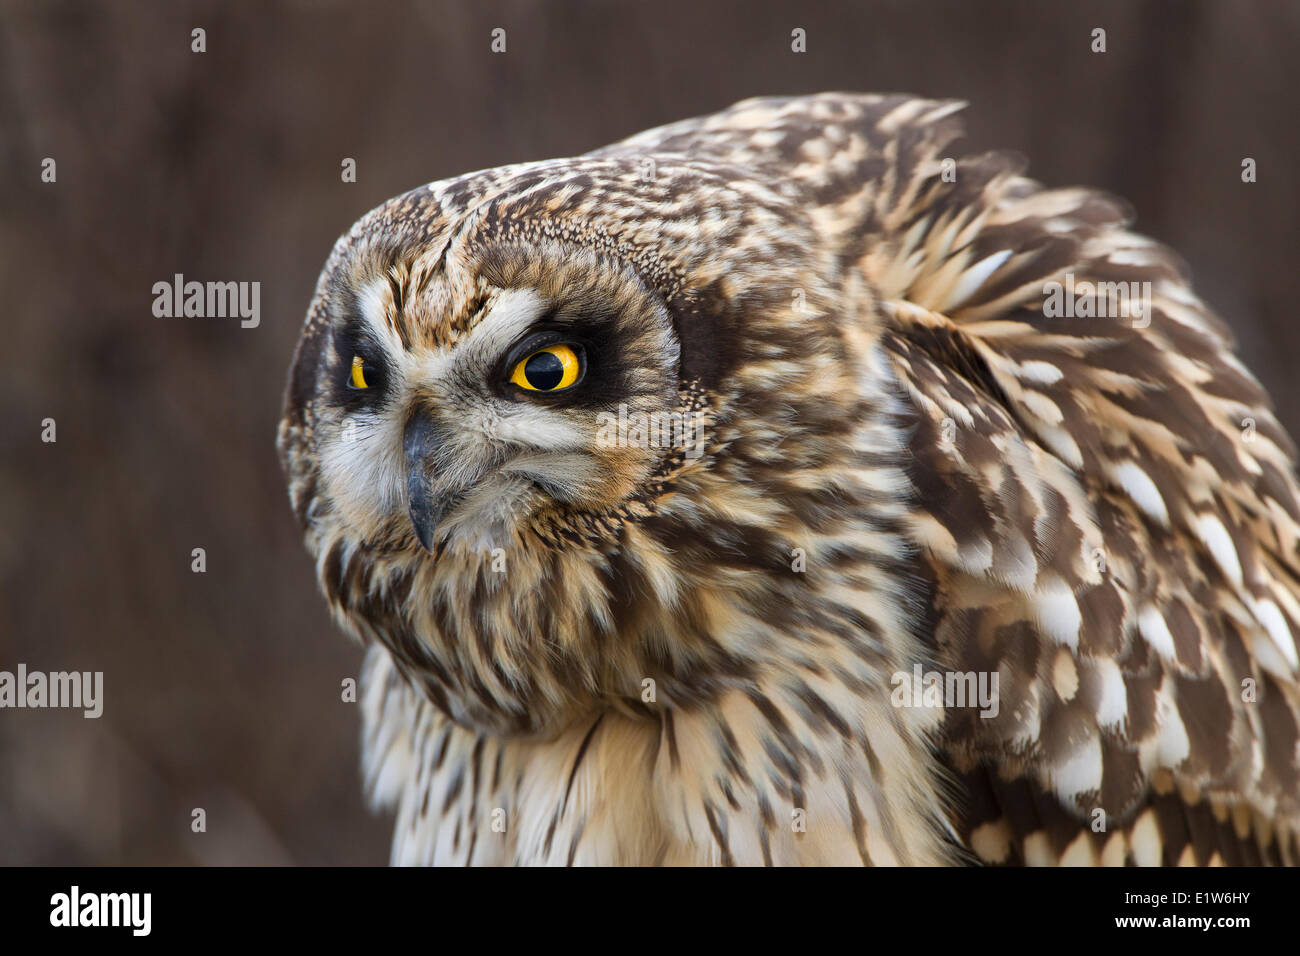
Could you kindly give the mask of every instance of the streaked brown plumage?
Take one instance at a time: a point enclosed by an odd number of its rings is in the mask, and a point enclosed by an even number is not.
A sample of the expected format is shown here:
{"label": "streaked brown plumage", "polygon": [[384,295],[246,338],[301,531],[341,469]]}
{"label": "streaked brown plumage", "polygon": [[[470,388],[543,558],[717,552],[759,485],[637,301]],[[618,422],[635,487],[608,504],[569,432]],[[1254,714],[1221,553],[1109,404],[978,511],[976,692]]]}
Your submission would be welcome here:
{"label": "streaked brown plumage", "polygon": [[[1093,190],[1040,188],[1005,154],[951,157],[959,104],[897,96],[829,95],[747,101],[713,116],[656,129],[582,157],[488,170],[414,190],[367,215],[338,243],[322,275],[291,375],[279,440],[294,505],[334,615],[371,646],[365,678],[366,767],[376,800],[396,806],[395,863],[1294,863],[1300,814],[1296,624],[1300,619],[1300,519],[1291,442],[1170,250],[1125,230],[1125,208]],[[555,396],[511,390],[510,365],[539,328],[582,349],[585,379]],[[966,706],[895,706],[900,679],[916,668],[998,676],[997,715]],[[601,441],[599,415],[702,412],[704,449]],[[1146,312],[1065,317],[1044,303],[1054,282],[1088,299],[1087,283],[1150,282]],[[347,389],[354,354],[379,384]],[[1091,300],[1113,314],[1115,286]]]}

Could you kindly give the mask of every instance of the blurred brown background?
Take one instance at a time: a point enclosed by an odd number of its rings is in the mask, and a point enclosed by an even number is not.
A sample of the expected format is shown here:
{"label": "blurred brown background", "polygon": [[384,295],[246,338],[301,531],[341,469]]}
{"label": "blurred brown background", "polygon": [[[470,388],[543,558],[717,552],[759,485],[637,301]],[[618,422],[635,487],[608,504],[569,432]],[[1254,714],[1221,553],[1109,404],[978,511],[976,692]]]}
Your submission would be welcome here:
{"label": "blurred brown background", "polygon": [[[0,392],[0,670],[104,670],[105,715],[94,721],[70,711],[0,711],[0,863],[384,863],[390,824],[362,806],[356,706],[340,701],[340,681],[356,674],[362,653],[331,626],[291,516],[273,446],[285,372],[318,271],[335,237],[363,212],[409,187],[481,167],[583,152],[650,126],[720,108],[747,95],[828,90],[904,91],[969,99],[969,149],[1014,148],[1031,157],[1031,174],[1050,184],[1092,183],[1132,200],[1141,230],[1177,247],[1192,266],[1200,292],[1236,326],[1246,358],[1273,393],[1287,427],[1300,431],[1296,260],[1300,126],[1300,3],[1290,0],[1219,2],[778,2],[490,3],[0,3],[0,258],[3,358]],[[180,271],[187,279],[261,282],[261,327],[242,330],[237,319],[154,318],[152,286]],[[1090,31],[1106,28],[1108,53],[1090,53]],[[358,183],[340,182],[342,158],[357,159]],[[1243,185],[1239,164],[1255,157],[1260,181]],[[57,419],[57,444],[40,442],[40,421]],[[40,182],[42,158],[57,159],[57,183]],[[207,549],[207,573],[190,572],[192,548]],[[207,809],[207,833],[190,832],[192,808]],[[192,28],[207,30],[207,53],[190,52]],[[807,30],[807,53],[790,52],[792,28]],[[507,29],[507,53],[489,51],[494,27]]]}

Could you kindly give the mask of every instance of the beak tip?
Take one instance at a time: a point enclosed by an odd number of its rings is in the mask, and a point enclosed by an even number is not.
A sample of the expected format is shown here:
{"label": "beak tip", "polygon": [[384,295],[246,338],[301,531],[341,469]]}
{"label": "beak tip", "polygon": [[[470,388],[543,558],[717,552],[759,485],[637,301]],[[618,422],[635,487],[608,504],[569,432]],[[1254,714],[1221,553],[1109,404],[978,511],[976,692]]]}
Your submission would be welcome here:
{"label": "beak tip", "polygon": [[434,554],[434,547],[429,535],[419,524],[413,524],[416,538],[423,549],[430,554]]}
{"label": "beak tip", "polygon": [[426,498],[414,500],[409,509],[409,515],[412,529],[418,541],[425,551],[431,554],[435,553],[435,534],[439,517],[435,510],[429,507],[430,501]]}

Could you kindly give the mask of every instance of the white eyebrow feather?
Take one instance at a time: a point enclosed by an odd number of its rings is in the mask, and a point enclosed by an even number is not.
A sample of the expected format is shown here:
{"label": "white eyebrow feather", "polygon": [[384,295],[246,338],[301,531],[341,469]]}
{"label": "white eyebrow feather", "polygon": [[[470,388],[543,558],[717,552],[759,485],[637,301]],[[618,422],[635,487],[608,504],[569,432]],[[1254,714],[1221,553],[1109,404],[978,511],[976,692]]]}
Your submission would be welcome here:
{"label": "white eyebrow feather", "polygon": [[385,276],[373,280],[359,290],[360,322],[373,339],[383,347],[389,354],[396,355],[401,353],[402,345],[400,338],[386,318],[386,303],[389,297],[390,284]]}
{"label": "white eyebrow feather", "polygon": [[493,364],[548,308],[547,302],[533,289],[505,290],[496,295],[486,315],[476,324],[462,341],[449,351],[417,351],[407,360],[412,382],[443,382],[452,377],[458,369],[476,369],[480,371]]}
{"label": "white eyebrow feather", "polygon": [[533,289],[513,289],[499,293],[494,299],[486,315],[472,329],[457,351],[475,359],[494,360],[513,344],[548,309],[548,303]]}

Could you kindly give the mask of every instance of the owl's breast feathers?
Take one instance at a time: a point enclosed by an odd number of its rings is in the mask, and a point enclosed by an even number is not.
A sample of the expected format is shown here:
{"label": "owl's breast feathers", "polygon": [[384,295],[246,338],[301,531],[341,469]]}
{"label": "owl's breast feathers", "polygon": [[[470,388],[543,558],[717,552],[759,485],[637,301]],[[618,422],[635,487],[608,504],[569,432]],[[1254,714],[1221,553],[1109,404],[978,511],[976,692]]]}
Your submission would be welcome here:
{"label": "owl's breast feathers", "polygon": [[[511,168],[428,188],[422,201],[443,210],[427,241],[478,229],[495,243],[580,244],[621,263],[667,305],[680,343],[683,390],[710,413],[706,454],[674,461],[630,507],[596,516],[549,518],[519,576],[496,588],[480,570],[419,569],[398,580],[347,550],[321,560],[326,594],[355,629],[379,641],[369,657],[366,704],[367,768],[376,798],[398,805],[396,862],[808,862],[1181,863],[1296,862],[1300,806],[1300,691],[1295,634],[1300,618],[1300,512],[1291,445],[1221,324],[1189,289],[1185,271],[1167,248],[1127,231],[1123,205],[1090,189],[1043,189],[1008,155],[950,156],[960,105],[898,96],[828,95],[747,101],[716,115],[652,130],[576,160]],[[469,702],[509,701],[519,733],[475,721]],[[993,700],[952,700],[963,687],[993,689]],[[940,701],[909,699],[937,678]],[[490,631],[509,618],[519,646]],[[404,601],[423,605],[424,633]],[[291,409],[285,429],[308,427]]]}

